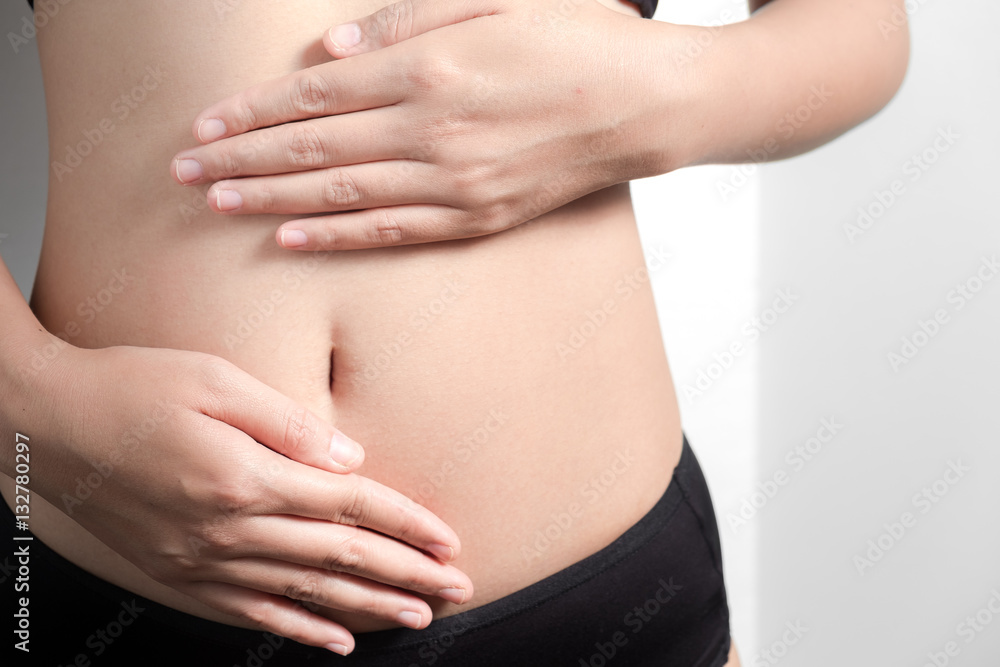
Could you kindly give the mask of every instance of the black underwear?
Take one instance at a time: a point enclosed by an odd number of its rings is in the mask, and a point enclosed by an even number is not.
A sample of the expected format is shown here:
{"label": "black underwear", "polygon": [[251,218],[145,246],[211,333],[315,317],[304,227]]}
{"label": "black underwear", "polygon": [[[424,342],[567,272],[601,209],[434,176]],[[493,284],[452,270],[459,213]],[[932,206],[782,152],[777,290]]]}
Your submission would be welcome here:
{"label": "black underwear", "polygon": [[[537,583],[484,606],[433,622],[425,630],[398,629],[356,634],[356,649],[347,658],[267,633],[220,624],[174,610],[95,577],[53,552],[41,540],[13,541],[32,534],[15,529],[15,519],[9,507],[2,502],[0,579],[8,600],[29,596],[30,655],[14,650],[17,665],[127,665],[183,667],[270,667],[310,665],[343,665],[349,667],[429,667],[433,665],[485,667],[615,667],[723,667],[730,647],[729,614],[723,578],[719,533],[707,485],[685,437],[681,459],[663,496],[645,516],[607,547]],[[15,549],[30,544],[30,590],[17,592],[18,564]],[[10,612],[4,618],[17,629]]]}

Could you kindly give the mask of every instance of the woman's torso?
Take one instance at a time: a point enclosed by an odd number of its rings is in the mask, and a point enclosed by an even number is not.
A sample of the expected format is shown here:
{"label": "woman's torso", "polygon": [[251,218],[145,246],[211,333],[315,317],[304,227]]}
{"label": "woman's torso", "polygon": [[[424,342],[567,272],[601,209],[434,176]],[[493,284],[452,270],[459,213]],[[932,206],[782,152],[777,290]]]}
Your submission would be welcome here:
{"label": "woman's torso", "polygon": [[[203,189],[182,188],[172,181],[168,167],[174,152],[193,144],[189,128],[197,111],[250,85],[326,60],[318,38],[325,27],[370,13],[385,2],[301,0],[293,10],[262,0],[182,1],[157,4],[98,0],[64,5],[39,36],[50,126],[50,187],[45,242],[31,306],[50,333],[65,333],[70,322],[80,329],[69,341],[80,347],[131,345],[192,349],[221,356],[326,418],[367,448],[362,474],[413,497],[447,521],[461,537],[464,551],[456,565],[471,575],[477,591],[471,605],[483,604],[531,584],[607,545],[644,514],[664,490],[681,451],[679,416],[626,184],[590,195],[514,230],[478,239],[405,247],[314,255],[280,250],[273,241],[278,216],[223,217],[207,211]],[[64,556],[107,580],[191,613],[228,620],[140,574],[53,506],[33,506],[33,529]],[[376,624],[338,615],[350,627],[362,631]],[[464,609],[435,600],[439,616]],[[565,515],[573,504],[582,509],[568,524]]]}

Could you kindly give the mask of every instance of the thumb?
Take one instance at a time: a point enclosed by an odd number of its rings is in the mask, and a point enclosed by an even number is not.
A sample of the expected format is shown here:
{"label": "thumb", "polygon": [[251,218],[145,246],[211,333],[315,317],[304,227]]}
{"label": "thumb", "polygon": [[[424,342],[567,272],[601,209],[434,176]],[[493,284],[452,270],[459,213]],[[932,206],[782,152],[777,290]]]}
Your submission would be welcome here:
{"label": "thumb", "polygon": [[239,369],[230,367],[231,372],[237,377],[229,376],[225,400],[212,401],[212,407],[203,411],[209,416],[240,430],[272,450],[300,463],[335,473],[349,473],[360,467],[364,459],[364,451],[361,446],[308,409]]}
{"label": "thumb", "polygon": [[402,0],[387,6],[368,16],[353,22],[341,24],[328,30],[323,38],[324,46],[331,55],[340,58],[372,51],[398,43],[438,28],[497,13],[501,9],[495,0],[470,0],[463,2],[452,0]]}

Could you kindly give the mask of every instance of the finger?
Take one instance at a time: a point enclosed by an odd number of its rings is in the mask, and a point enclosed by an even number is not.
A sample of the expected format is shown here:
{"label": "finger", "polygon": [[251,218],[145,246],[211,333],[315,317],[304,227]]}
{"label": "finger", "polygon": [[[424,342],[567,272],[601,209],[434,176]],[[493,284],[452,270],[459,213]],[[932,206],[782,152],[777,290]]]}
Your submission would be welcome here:
{"label": "finger", "polygon": [[387,585],[348,574],[331,572],[274,560],[251,558],[233,560],[217,575],[227,582],[282,596],[305,603],[318,605],[379,619],[389,620],[414,629],[421,629],[429,624],[434,615],[426,602],[413,595]]}
{"label": "finger", "polygon": [[474,218],[464,210],[448,206],[419,204],[378,208],[295,220],[282,224],[275,235],[279,245],[292,250],[337,250],[360,249],[413,244],[474,237],[496,232],[505,228],[489,217]]}
{"label": "finger", "polygon": [[253,131],[180,152],[174,158],[171,171],[177,183],[189,185],[247,176],[278,174],[413,156],[418,152],[412,146],[412,132],[401,131],[406,121],[400,108],[393,106],[383,108],[280,125]]}
{"label": "finger", "polygon": [[350,574],[401,589],[442,597],[458,604],[470,599],[473,590],[471,579],[460,570],[399,541],[367,529],[296,517],[271,515],[255,517],[252,521],[253,530],[266,538],[266,546],[248,535],[236,556],[272,559],[314,568],[324,571]]}
{"label": "finger", "polygon": [[443,561],[452,561],[460,552],[460,543],[457,535],[446,523],[427,509],[398,492],[367,478],[352,474],[334,476],[314,468],[289,464],[294,470],[276,475],[270,485],[271,505],[268,513],[286,514],[323,520],[350,526],[361,526],[400,540],[428,552]]}
{"label": "finger", "polygon": [[355,643],[352,635],[342,626],[307,610],[302,604],[286,598],[220,582],[198,582],[177,588],[182,592],[214,608],[237,618],[251,627],[276,634],[304,644],[325,648],[341,655],[346,655],[354,650]]}
{"label": "finger", "polygon": [[392,105],[403,99],[405,70],[391,58],[372,57],[326,63],[301,70],[280,78],[253,86],[204,110],[196,117],[192,127],[193,134],[202,144],[253,130],[305,119],[340,114]]}
{"label": "finger", "polygon": [[206,398],[206,414],[239,430],[274,451],[298,462],[333,472],[344,473],[358,468],[363,461],[364,451],[361,446],[309,410],[229,363],[214,359],[201,367],[204,382],[212,392]]}
{"label": "finger", "polygon": [[324,45],[329,53],[336,57],[344,57],[372,51],[401,42],[432,30],[479,17],[497,13],[502,9],[496,0],[474,0],[459,2],[452,0],[402,0],[389,5],[362,19],[332,27],[324,36]]}
{"label": "finger", "polygon": [[418,203],[442,203],[448,199],[448,193],[441,190],[438,167],[418,161],[387,161],[317,170],[296,174],[287,174],[221,181],[213,185],[206,194],[209,207],[220,213],[245,214],[299,214],[343,211]]}

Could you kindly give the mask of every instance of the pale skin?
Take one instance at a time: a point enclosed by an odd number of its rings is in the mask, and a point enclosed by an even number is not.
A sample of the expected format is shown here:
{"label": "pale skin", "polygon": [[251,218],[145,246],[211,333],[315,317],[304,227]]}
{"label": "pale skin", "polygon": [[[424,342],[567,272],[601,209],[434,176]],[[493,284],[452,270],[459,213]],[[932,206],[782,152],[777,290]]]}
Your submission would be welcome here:
{"label": "pale skin", "polygon": [[[342,213],[289,221],[277,230],[278,243],[297,250],[361,248],[451,239],[496,232],[521,223],[540,212],[524,203],[548,180],[552,164],[567,165],[574,179],[562,187],[551,208],[603,187],[696,164],[747,161],[749,151],[768,160],[793,156],[829,141],[879,110],[900,85],[908,57],[906,26],[882,34],[897,0],[833,3],[816,0],[780,0],[742,23],[715,29],[644,21],[609,13],[596,2],[554,2],[413,0],[394,4],[356,22],[333,27],[322,36],[325,49],[338,60],[251,89],[202,111],[194,121],[193,136],[209,146],[179,152],[172,167],[175,178],[183,184],[212,183],[206,203],[219,213]],[[539,68],[526,84],[521,69],[536,63],[571,63],[574,67]],[[588,150],[597,137],[614,135],[614,149]],[[808,122],[795,118],[798,107],[808,107]],[[254,152],[246,149],[262,140],[268,143]],[[752,11],[768,3],[751,2]]]}
{"label": "pale skin", "polygon": [[[874,23],[902,3],[873,1],[856,7],[806,0],[776,0],[748,22],[718,30],[701,56],[676,68],[668,50],[700,29],[646,22],[585,2],[569,20],[576,39],[517,39],[531,12],[544,12],[545,3],[469,4],[471,14],[456,16],[439,3],[413,4],[412,30],[386,34],[365,27],[369,41],[339,52],[326,32],[322,43],[343,61],[282,46],[315,41],[317,20],[333,26],[379,9],[359,2],[334,9],[304,2],[301,16],[254,18],[255,6],[228,17],[220,38],[207,9],[115,16],[126,55],[140,63],[149,53],[172,65],[163,100],[152,98],[73,174],[52,185],[46,243],[31,312],[4,271],[0,284],[3,319],[4,473],[12,473],[14,429],[38,439],[32,488],[53,507],[33,506],[33,527],[63,555],[116,583],[196,615],[275,632],[344,654],[354,648],[351,632],[400,623],[424,628],[431,619],[511,593],[599,549],[646,512],[662,491],[679,451],[679,419],[648,288],[623,301],[616,317],[580,354],[600,353],[602,390],[593,390],[595,369],[578,354],[561,360],[552,350],[605,290],[642,263],[625,189],[609,185],[691,164],[746,159],[745,149],[764,145],[778,121],[824,82],[834,95],[769,157],[793,155],[830,139],[877,111],[897,89],[906,64],[906,29],[882,37]],[[288,104],[290,86],[309,64],[333,73],[328,91],[377,93],[389,110],[334,116],[345,95],[311,122],[325,157],[321,163],[290,165],[285,124],[241,162],[223,158],[255,134],[253,122],[240,125],[233,96],[249,86],[261,124],[288,123],[305,117]],[[54,155],[101,118],[59,116],[85,94],[112,100],[118,88],[63,62],[83,50],[87,12],[67,6],[65,20],[40,37]],[[360,248],[489,234],[521,224],[524,214],[539,219],[517,235],[497,234],[478,242],[338,255],[285,294],[281,313],[234,347],[199,331],[226,330],[305,256],[259,245],[263,236],[304,229],[304,250]],[[526,564],[519,553],[503,554],[496,534],[529,536],[587,480],[604,468],[609,442],[629,442],[643,462],[593,510],[594,525]],[[145,194],[155,202],[107,202],[108,184],[136,188],[137,177],[162,179],[162,167],[118,164],[115,151],[160,156],[165,143],[178,157],[199,158],[209,206],[177,237],[177,206],[193,200],[183,188],[156,180]],[[77,316],[75,308],[121,263],[139,267],[139,287],[129,290],[37,373],[21,372]],[[497,94],[487,105],[462,107],[444,142],[408,144],[398,137],[440,131],[457,98],[477,100],[477,91],[456,92],[478,73],[501,93],[519,89],[523,63],[594,58],[593,67],[539,69],[529,95]],[[449,443],[477,427],[494,404],[514,415],[459,472],[429,494],[414,491],[454,457]],[[511,349],[546,348],[515,367],[459,353],[462,340],[487,340],[506,322],[493,315],[496,304],[507,299],[506,316],[519,312],[532,325],[508,329]],[[330,219],[297,215],[341,210],[321,195],[325,170],[345,170],[341,163],[388,159],[349,168],[357,198],[343,207],[362,210]],[[157,399],[177,408],[164,426],[118,460],[113,449],[137,416],[152,412]],[[115,460],[115,474],[68,518],[61,496],[95,461]],[[423,339],[409,315],[442,298],[441,269],[458,277],[458,296]],[[368,361],[403,332],[417,340],[370,384],[363,383]],[[224,118],[227,138],[180,152],[191,117],[197,138],[206,118]],[[367,457],[339,465],[330,457],[335,425],[365,445]],[[220,190],[239,190],[244,229],[219,225]],[[197,45],[203,35],[229,56],[219,63],[173,53],[178,44]],[[440,405],[425,397],[420,411],[408,409],[414,386],[459,389]],[[610,52],[629,60],[619,76],[559,79],[604,68]],[[87,237],[103,239],[100,247],[82,251],[77,207],[93,213]],[[468,501],[487,491],[510,508],[502,517]],[[514,498],[489,484],[499,466],[524,493]],[[533,197],[553,173],[552,164],[565,165],[554,195]],[[581,430],[574,415],[605,411],[615,417]],[[312,612],[288,600],[296,597],[348,613]],[[402,68],[453,62],[464,74]],[[526,123],[548,138],[543,150],[526,142]],[[553,397],[544,418],[531,414],[539,393]],[[395,157],[417,158],[416,169],[392,172]],[[126,240],[138,220],[149,243]],[[503,29],[471,16],[485,8]],[[191,536],[203,537],[210,547],[191,552]],[[506,393],[497,381],[534,390]],[[272,347],[295,332],[296,347]],[[546,291],[562,279],[579,287]],[[406,288],[387,297],[380,283]],[[328,378],[312,374],[325,358]],[[614,140],[590,145],[615,127]],[[204,289],[212,279],[224,302]],[[142,78],[138,64],[122,80]],[[192,261],[206,276],[188,276]],[[564,483],[545,473],[558,467]],[[182,489],[164,480],[189,479]]]}

